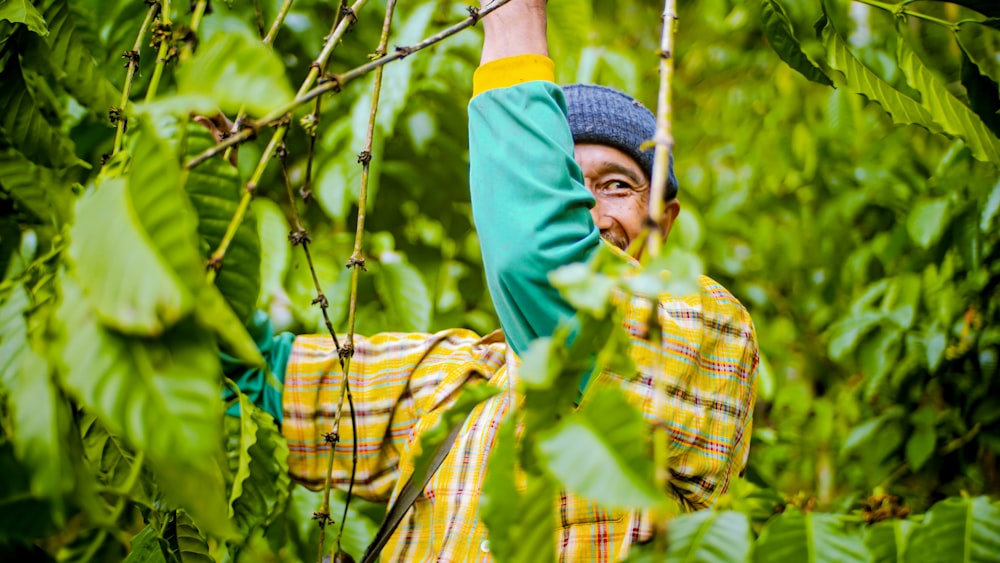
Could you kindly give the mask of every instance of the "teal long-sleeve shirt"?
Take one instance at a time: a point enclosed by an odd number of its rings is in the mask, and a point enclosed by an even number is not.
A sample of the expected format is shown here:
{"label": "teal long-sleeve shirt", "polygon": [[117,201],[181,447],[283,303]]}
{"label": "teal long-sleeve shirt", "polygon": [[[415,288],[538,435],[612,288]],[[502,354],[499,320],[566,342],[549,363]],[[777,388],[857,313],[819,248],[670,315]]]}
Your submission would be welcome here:
{"label": "teal long-sleeve shirt", "polygon": [[[470,184],[474,220],[479,237],[487,283],[507,343],[518,356],[524,353],[533,339],[552,335],[557,326],[571,318],[575,311],[549,282],[548,273],[562,265],[589,260],[600,244],[600,235],[589,213],[595,200],[584,184],[581,170],[574,158],[574,146],[566,115],[566,103],[561,89],[549,80],[534,80],[502,87],[494,87],[476,94],[469,104]],[[228,357],[223,366],[244,393],[282,423],[281,385],[295,337],[287,333],[274,336],[267,316],[258,314],[249,328],[269,363],[273,377],[268,377],[263,369],[238,371]],[[509,74],[510,65],[483,66],[480,72]],[[230,408],[230,414],[238,414],[238,403]]]}

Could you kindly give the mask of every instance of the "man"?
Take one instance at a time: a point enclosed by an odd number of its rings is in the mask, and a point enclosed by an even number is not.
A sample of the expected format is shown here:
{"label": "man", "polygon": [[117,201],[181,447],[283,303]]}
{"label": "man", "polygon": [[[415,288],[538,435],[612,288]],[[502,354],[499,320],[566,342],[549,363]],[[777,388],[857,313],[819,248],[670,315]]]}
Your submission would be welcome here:
{"label": "man", "polygon": [[[447,456],[382,552],[384,561],[488,561],[487,531],[478,517],[479,492],[498,427],[515,400],[517,358],[534,338],[548,335],[574,312],[548,281],[548,273],[561,265],[588,260],[605,240],[622,251],[639,236],[648,211],[652,153],[640,148],[654,133],[656,123],[649,111],[623,93],[595,86],[556,87],[545,41],[545,0],[515,0],[483,20],[486,38],[469,108],[472,202],[489,287],[504,331],[482,338],[461,328],[434,334],[386,334],[357,339],[349,377],[358,421],[356,437],[348,424],[341,425],[332,478],[335,486],[347,486],[353,445],[356,440],[360,454],[353,491],[366,498],[384,501],[396,496],[402,483],[413,473],[413,446],[450,405],[463,385],[486,380],[505,391],[483,403],[470,414]],[[629,380],[603,372],[634,398],[648,422],[669,428],[673,493],[689,508],[707,507],[726,490],[731,475],[745,467],[758,361],[753,326],[744,308],[722,286],[702,277],[700,294],[680,297],[662,296],[657,306],[663,341],[648,343],[644,329],[654,303],[636,298],[621,305],[639,377]],[[327,468],[325,434],[330,431],[342,378],[330,336],[283,336],[266,341],[264,352],[285,386],[279,395],[248,373],[239,384],[281,421],[291,450],[290,469],[296,481],[321,488]],[[649,540],[653,527],[645,513],[608,512],[568,493],[561,504],[558,546],[560,561],[607,561],[625,558],[632,543]],[[668,233],[679,209],[672,173],[662,231]]]}

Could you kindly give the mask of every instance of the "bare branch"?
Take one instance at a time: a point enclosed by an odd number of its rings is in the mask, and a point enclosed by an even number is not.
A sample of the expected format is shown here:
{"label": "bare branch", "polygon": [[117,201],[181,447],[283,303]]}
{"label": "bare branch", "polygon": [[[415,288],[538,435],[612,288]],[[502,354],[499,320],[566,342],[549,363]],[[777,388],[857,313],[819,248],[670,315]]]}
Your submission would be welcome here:
{"label": "bare branch", "polygon": [[123,57],[127,59],[127,72],[123,87],[118,109],[118,119],[116,125],[116,132],[113,144],[112,154],[116,154],[122,147],[127,126],[126,108],[130,98],[132,83],[139,64],[139,54],[146,35],[153,20],[156,16],[160,8],[160,3],[152,3],[149,8],[146,17],[141,25],[134,44],[132,50],[124,53]]}
{"label": "bare branch", "polygon": [[655,145],[654,164],[651,182],[650,205],[650,226],[649,245],[650,257],[658,256],[662,246],[661,218],[665,207],[664,197],[669,169],[669,160],[674,144],[671,121],[672,114],[671,97],[671,84],[674,70],[673,45],[673,35],[677,17],[675,0],[666,0],[663,15],[663,28],[659,53],[660,61],[659,67],[660,81],[657,110],[657,127],[654,139]]}

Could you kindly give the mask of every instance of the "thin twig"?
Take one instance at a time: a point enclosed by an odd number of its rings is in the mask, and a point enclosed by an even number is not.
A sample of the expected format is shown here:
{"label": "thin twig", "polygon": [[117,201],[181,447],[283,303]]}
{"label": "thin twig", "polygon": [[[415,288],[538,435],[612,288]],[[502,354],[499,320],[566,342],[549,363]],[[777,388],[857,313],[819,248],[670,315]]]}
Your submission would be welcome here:
{"label": "thin twig", "polygon": [[116,132],[113,144],[112,154],[116,154],[122,147],[127,126],[126,108],[130,98],[132,83],[139,64],[140,52],[145,36],[160,7],[159,3],[152,3],[149,8],[146,17],[141,25],[135,42],[131,51],[127,52],[123,55],[127,60],[127,72],[122,91],[117,117]]}
{"label": "thin twig", "polygon": [[170,7],[170,0],[158,0],[161,5],[159,20],[159,44],[156,64],[148,86],[145,98],[147,102],[152,101],[156,96],[165,66],[170,54],[171,44],[173,39],[172,34],[172,27]]}
{"label": "thin twig", "polygon": [[659,55],[660,59],[659,69],[660,81],[657,110],[657,126],[654,138],[655,147],[649,206],[650,210],[649,222],[650,230],[648,249],[650,257],[658,257],[662,246],[663,236],[660,226],[665,207],[664,197],[668,178],[670,156],[674,145],[671,120],[672,116],[671,95],[671,88],[674,69],[673,44],[674,27],[677,17],[675,0],[666,0],[662,17],[663,23]]}
{"label": "thin twig", "polygon": [[[384,67],[378,67],[375,71],[371,105],[364,149],[358,156],[358,160],[362,167],[359,195],[356,234],[354,248],[347,266],[352,269],[351,289],[349,305],[347,341],[347,350],[353,354],[359,277],[365,262],[363,246],[370,166],[373,157],[372,152]],[[379,43],[373,58],[385,57],[396,0],[388,0]],[[342,354],[346,359],[342,388],[333,424],[334,429],[338,429],[342,411],[344,396],[350,397],[350,392],[347,375],[350,365],[352,354]],[[352,466],[352,474],[348,487],[348,492],[337,538],[337,547],[339,551],[354,479]],[[354,423],[354,410],[351,406],[352,426]],[[331,447],[330,458],[332,465],[333,451]],[[329,470],[325,478],[330,479]],[[357,440],[353,441],[356,449]],[[354,462],[357,456],[355,451]]]}
{"label": "thin twig", "polygon": [[208,4],[208,0],[198,0],[195,5],[190,24],[190,28],[193,33],[196,33],[200,25],[202,19],[205,14]]}
{"label": "thin twig", "polygon": [[[256,122],[257,128],[274,124],[289,112],[323,94],[339,92],[346,84],[380,67],[431,46],[473,25],[497,9],[507,4],[511,0],[498,0],[487,8],[478,11],[456,24],[409,47],[397,47],[396,50],[379,59],[358,66],[342,74],[332,75],[319,86],[307,90],[298,95],[292,100],[271,111]],[[214,146],[193,157],[184,164],[188,169],[193,168],[232,146],[240,144],[254,136],[255,131],[249,128],[241,130]]]}
{"label": "thin twig", "polygon": [[[245,216],[260,180],[277,147],[282,145],[288,130],[290,121],[289,112],[299,104],[283,111],[274,118],[268,120],[267,124],[279,123],[270,141],[260,158],[239,202],[237,209],[226,230],[225,234],[218,247],[212,254],[208,263],[210,267],[208,274],[209,280],[213,281],[216,273],[221,267],[229,246]],[[325,65],[335,45],[353,22],[353,18],[343,18],[327,38],[323,49],[312,66],[309,73],[300,87],[300,92],[307,91],[319,77],[319,69]],[[351,9],[356,11],[365,4],[368,0],[356,0]],[[222,150],[231,145],[221,143],[215,146]],[[193,168],[189,161],[187,168]]]}
{"label": "thin twig", "polygon": [[281,6],[267,34],[263,39],[263,44],[270,46],[276,38],[277,34],[284,22],[294,0],[285,0]]}
{"label": "thin twig", "polygon": [[262,39],[265,35],[264,22],[264,17],[261,8],[260,4],[260,0],[254,0],[253,4],[254,4],[255,17],[256,25],[258,30],[258,34]]}

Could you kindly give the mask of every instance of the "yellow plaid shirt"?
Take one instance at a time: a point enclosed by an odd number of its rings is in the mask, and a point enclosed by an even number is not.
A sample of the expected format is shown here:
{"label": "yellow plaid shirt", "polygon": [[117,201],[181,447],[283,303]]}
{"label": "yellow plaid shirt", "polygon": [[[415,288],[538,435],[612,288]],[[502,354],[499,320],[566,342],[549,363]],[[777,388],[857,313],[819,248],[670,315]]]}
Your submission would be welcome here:
{"label": "yellow plaid shirt", "polygon": [[[383,561],[490,561],[487,531],[478,516],[479,495],[489,454],[496,441],[498,426],[514,402],[517,360],[498,332],[483,338],[469,331],[457,329],[432,334],[392,333],[357,339],[349,376],[358,422],[358,434],[353,436],[347,416],[341,425],[332,478],[333,484],[344,487],[349,477],[353,441],[358,441],[359,458],[354,490],[364,498],[387,502],[412,472],[414,454],[412,448],[454,400],[460,387],[471,381],[487,380],[504,391],[479,405],[468,418],[453,447],[384,550]],[[744,468],[748,453],[758,356],[754,329],[747,311],[728,291],[707,277],[700,278],[701,293],[680,297],[661,295],[656,313],[663,330],[659,346],[647,341],[652,300],[640,298],[616,299],[632,342],[629,351],[640,374],[631,380],[607,371],[598,375],[600,381],[621,386],[651,425],[664,425],[669,431],[673,493],[689,508],[709,507],[727,488],[731,476]],[[291,450],[290,467],[293,478],[315,489],[322,486],[326,464],[324,434],[330,430],[343,375],[337,362],[337,352],[329,336],[301,336],[296,339],[287,369],[283,399],[284,432]],[[605,510],[573,494],[563,494],[558,505],[559,525],[555,539],[560,561],[613,561],[625,558],[631,544],[650,540],[652,528],[648,514],[640,511]]]}

